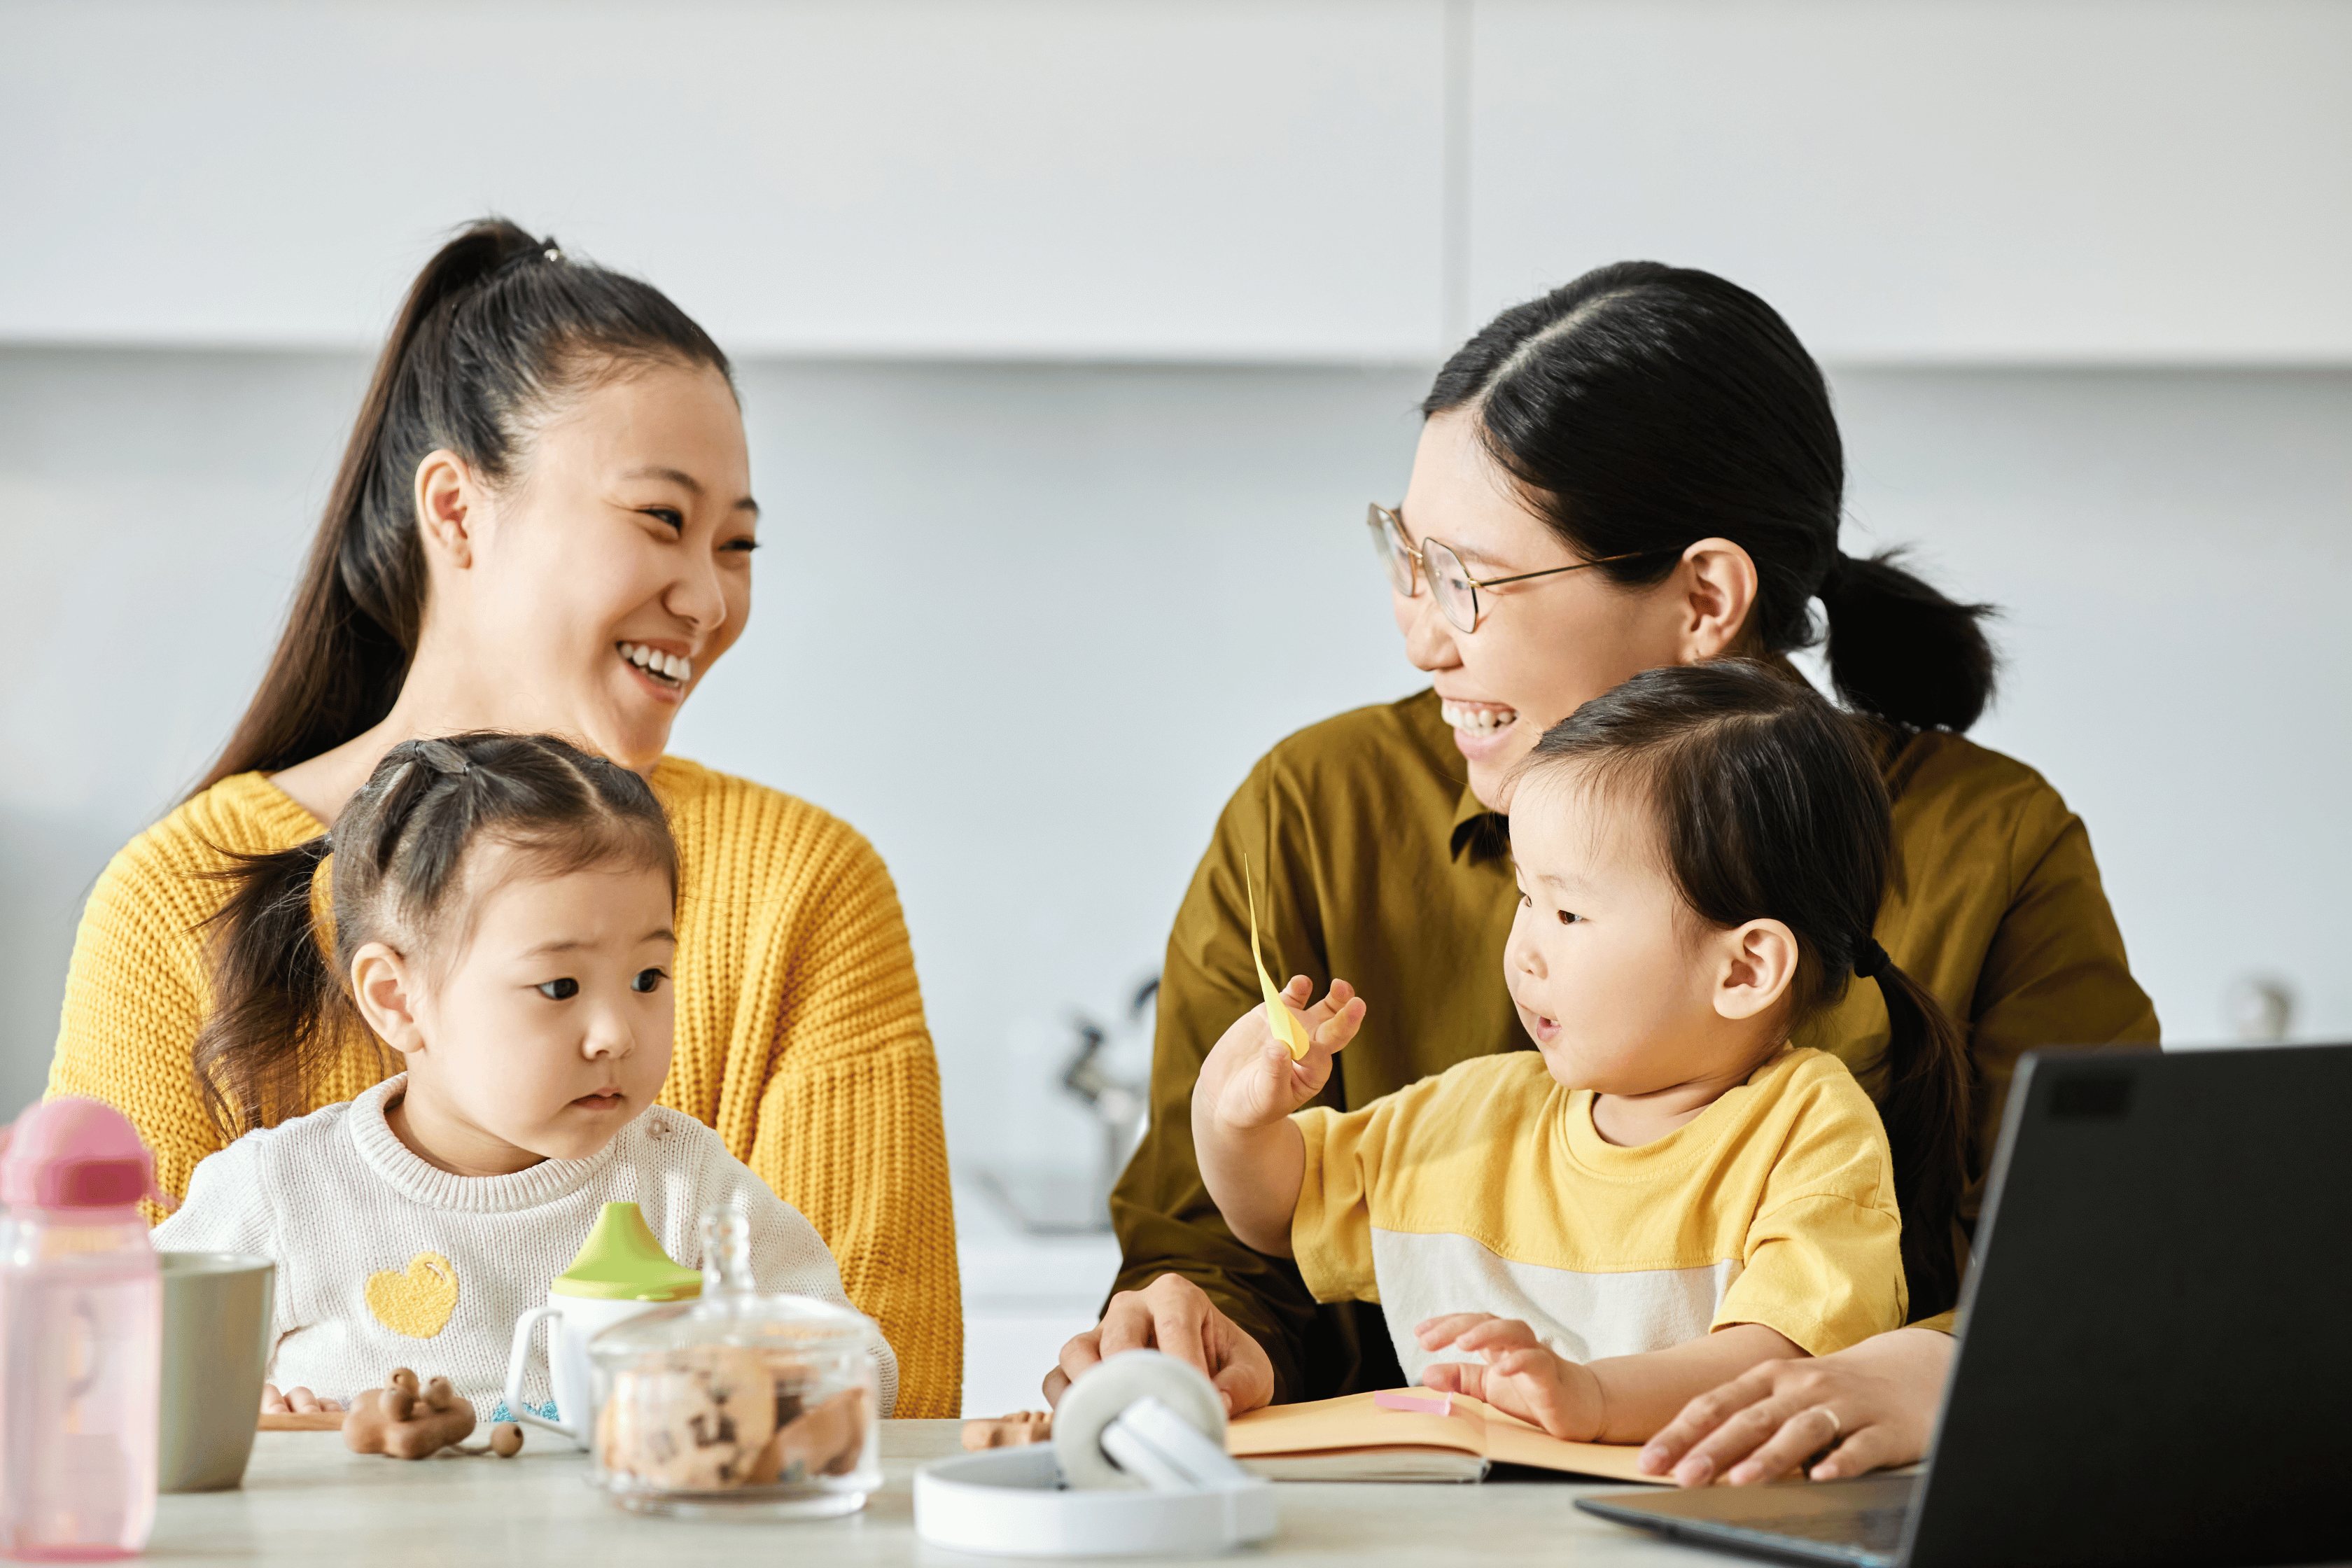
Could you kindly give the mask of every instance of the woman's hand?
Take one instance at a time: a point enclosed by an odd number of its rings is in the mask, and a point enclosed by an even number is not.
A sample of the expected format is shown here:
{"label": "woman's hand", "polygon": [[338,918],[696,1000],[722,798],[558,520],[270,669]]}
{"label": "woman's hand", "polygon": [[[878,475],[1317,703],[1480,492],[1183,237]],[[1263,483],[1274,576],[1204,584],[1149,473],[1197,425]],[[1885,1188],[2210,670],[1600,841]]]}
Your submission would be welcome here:
{"label": "woman's hand", "polygon": [[260,1405],[260,1414],[267,1415],[331,1413],[341,1411],[344,1406],[336,1400],[317,1396],[308,1386],[296,1386],[281,1394],[275,1384],[264,1384]]}
{"label": "woman's hand", "polygon": [[1323,1001],[1307,1009],[1312,983],[1305,976],[1294,976],[1281,994],[1283,1003],[1298,1012],[1310,1041],[1307,1058],[1295,1061],[1271,1026],[1263,1003],[1227,1029],[1203,1062],[1194,1092],[1196,1125],[1204,1110],[1218,1127],[1242,1131],[1270,1126],[1308,1103],[1328,1080],[1333,1057],[1351,1039],[1365,1015],[1365,1005],[1346,981],[1335,979]]}
{"label": "woman's hand", "polygon": [[1222,1394],[1229,1417],[1264,1406],[1270,1402],[1275,1386],[1270,1361],[1263,1348],[1221,1310],[1195,1282],[1176,1274],[1163,1274],[1140,1291],[1122,1291],[1111,1297],[1100,1324],[1065,1343],[1056,1367],[1044,1379],[1043,1391],[1049,1405],[1057,1406],[1071,1382],[1106,1357],[1131,1349],[1154,1348],[1183,1361],[1205,1373]]}
{"label": "woman's hand", "polygon": [[1718,1476],[1734,1486],[1778,1479],[1803,1468],[1811,1457],[1830,1451],[1802,1472],[1815,1481],[1853,1477],[1877,1468],[1912,1463],[1924,1456],[1955,1342],[1951,1337],[1929,1329],[1907,1328],[1883,1334],[1823,1358],[1767,1363],[1693,1400],[1645,1446],[1638,1462],[1645,1473],[1666,1474],[1684,1487],[1706,1486]]}
{"label": "woman's hand", "polygon": [[1554,1436],[1580,1441],[1591,1441],[1601,1425],[1601,1385],[1589,1368],[1557,1354],[1540,1342],[1528,1323],[1483,1313],[1458,1313],[1432,1318],[1415,1326],[1415,1337],[1425,1351],[1451,1349],[1486,1356],[1485,1363],[1442,1363],[1424,1369],[1422,1384],[1433,1390],[1464,1394],[1534,1423]]}

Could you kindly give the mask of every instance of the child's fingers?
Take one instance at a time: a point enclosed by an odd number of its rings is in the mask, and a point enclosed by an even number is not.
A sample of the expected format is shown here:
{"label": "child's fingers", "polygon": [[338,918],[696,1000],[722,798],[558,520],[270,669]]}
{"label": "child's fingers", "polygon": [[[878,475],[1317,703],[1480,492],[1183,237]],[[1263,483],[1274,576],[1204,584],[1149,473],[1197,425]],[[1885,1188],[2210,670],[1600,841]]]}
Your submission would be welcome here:
{"label": "child's fingers", "polygon": [[1349,983],[1342,979],[1335,979],[1323,999],[1310,1007],[1302,1006],[1301,1011],[1311,1027],[1345,1011],[1351,1003],[1359,1004],[1358,1017],[1361,1016],[1361,1000]]}
{"label": "child's fingers", "polygon": [[1345,979],[1334,978],[1323,1000],[1305,1011],[1311,1026],[1339,1014],[1352,1001],[1360,1001],[1354,989]]}
{"label": "child's fingers", "polygon": [[1471,1312],[1441,1314],[1424,1321],[1415,1326],[1414,1331],[1417,1341],[1424,1350],[1435,1351],[1454,1344],[1458,1337],[1477,1325],[1495,1321],[1492,1314]]}
{"label": "child's fingers", "polygon": [[1528,1324],[1519,1321],[1488,1317],[1485,1321],[1460,1332],[1452,1342],[1454,1349],[1474,1352],[1487,1352],[1490,1364],[1496,1361],[1496,1352],[1529,1351],[1541,1348],[1539,1341]]}
{"label": "child's fingers", "polygon": [[1291,977],[1282,988],[1280,994],[1286,1002],[1295,1009],[1305,1010],[1312,996],[1312,980],[1304,974],[1296,974]]}
{"label": "child's fingers", "polygon": [[[1308,1016],[1310,1038],[1313,1045],[1326,1047],[1335,1052],[1343,1047],[1351,1040],[1365,1016],[1366,1007],[1360,997],[1349,1001],[1334,1012],[1326,1013],[1319,1019],[1312,1012]],[[1324,1010],[1319,1006],[1315,1012],[1320,1013]]]}
{"label": "child's fingers", "polygon": [[1530,1399],[1527,1379],[1504,1375],[1492,1367],[1484,1368],[1481,1379],[1481,1391],[1472,1394],[1494,1408],[1550,1430],[1552,1424],[1546,1419],[1546,1413]]}
{"label": "child's fingers", "polygon": [[1422,1385],[1434,1392],[1463,1394],[1472,1398],[1486,1399],[1484,1391],[1486,1368],[1479,1363],[1439,1363],[1426,1367],[1422,1375]]}

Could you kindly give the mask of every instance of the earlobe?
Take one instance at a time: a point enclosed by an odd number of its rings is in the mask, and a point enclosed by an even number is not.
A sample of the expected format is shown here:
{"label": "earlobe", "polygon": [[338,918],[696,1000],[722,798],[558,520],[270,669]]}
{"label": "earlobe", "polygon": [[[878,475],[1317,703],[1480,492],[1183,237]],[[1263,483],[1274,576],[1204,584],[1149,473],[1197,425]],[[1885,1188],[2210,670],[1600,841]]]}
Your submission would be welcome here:
{"label": "earlobe", "polygon": [[1719,1016],[1732,1021],[1757,1018],[1779,1004],[1792,984],[1799,961],[1799,948],[1791,930],[1781,921],[1768,919],[1750,921],[1724,934],[1727,959],[1714,994],[1715,1007]]}
{"label": "earlobe", "polygon": [[1738,650],[1758,593],[1758,574],[1752,559],[1745,549],[1726,538],[1709,538],[1695,542],[1685,551],[1682,564],[1686,579],[1684,661],[1697,664]]}
{"label": "earlobe", "polygon": [[382,942],[365,943],[354,955],[350,978],[354,1000],[364,1022],[388,1047],[404,1056],[421,1053],[425,1047],[416,1016],[416,997],[412,984],[412,973],[404,956]]}
{"label": "earlobe", "polygon": [[438,448],[420,460],[415,475],[415,500],[420,536],[430,555],[459,571],[470,567],[474,539],[473,527],[478,491],[469,466],[457,453]]}

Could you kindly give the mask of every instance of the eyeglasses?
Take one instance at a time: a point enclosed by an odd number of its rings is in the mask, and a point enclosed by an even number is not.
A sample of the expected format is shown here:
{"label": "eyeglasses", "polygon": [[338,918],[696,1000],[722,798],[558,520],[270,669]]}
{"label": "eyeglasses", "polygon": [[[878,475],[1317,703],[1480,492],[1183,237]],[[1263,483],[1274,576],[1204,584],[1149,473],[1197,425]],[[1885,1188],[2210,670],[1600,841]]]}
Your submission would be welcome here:
{"label": "eyeglasses", "polygon": [[1393,589],[1407,599],[1417,595],[1416,574],[1428,580],[1440,610],[1457,631],[1466,634],[1475,631],[1482,611],[1477,591],[1629,559],[1649,552],[1633,552],[1505,577],[1481,580],[1471,577],[1454,549],[1433,538],[1416,547],[1405,533],[1401,515],[1374,502],[1369,508],[1367,521],[1377,554]]}

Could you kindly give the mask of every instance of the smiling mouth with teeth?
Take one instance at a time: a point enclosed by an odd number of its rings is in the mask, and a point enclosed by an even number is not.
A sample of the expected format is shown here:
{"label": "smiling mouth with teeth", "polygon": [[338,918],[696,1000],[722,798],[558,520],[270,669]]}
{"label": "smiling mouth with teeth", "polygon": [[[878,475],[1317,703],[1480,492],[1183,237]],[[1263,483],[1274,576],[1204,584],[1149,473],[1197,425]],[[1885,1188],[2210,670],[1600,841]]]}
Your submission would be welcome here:
{"label": "smiling mouth with teeth", "polygon": [[672,689],[682,689],[692,679],[692,665],[688,659],[639,644],[625,641],[615,645],[621,658],[659,685]]}
{"label": "smiling mouth with teeth", "polygon": [[1517,715],[1514,710],[1491,706],[1467,707],[1444,700],[1441,705],[1442,717],[1449,727],[1480,735],[1492,734],[1516,721]]}

